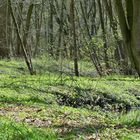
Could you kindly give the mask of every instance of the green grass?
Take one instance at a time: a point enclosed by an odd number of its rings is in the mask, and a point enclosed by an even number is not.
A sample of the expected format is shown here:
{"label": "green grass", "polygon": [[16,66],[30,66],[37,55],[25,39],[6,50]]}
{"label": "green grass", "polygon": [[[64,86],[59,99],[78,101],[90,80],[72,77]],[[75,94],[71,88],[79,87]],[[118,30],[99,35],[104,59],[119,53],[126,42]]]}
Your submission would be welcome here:
{"label": "green grass", "polygon": [[48,129],[44,130],[36,127],[30,126],[29,126],[26,124],[18,123],[8,120],[9,119],[0,118],[0,139],[3,140],[37,140],[41,139],[42,140],[56,140],[56,135],[54,134],[52,130]]}
{"label": "green grass", "polygon": [[[126,106],[135,107],[140,106],[140,82],[138,78],[131,77],[111,76],[101,78],[97,77],[92,78],[90,77],[83,77],[77,78],[72,75],[65,69],[65,71],[61,76],[58,69],[53,69],[56,68],[56,61],[47,63],[33,60],[36,69],[41,67],[41,71],[38,70],[38,75],[30,76],[24,63],[22,60],[16,61],[15,60],[9,61],[4,61],[4,60],[0,62],[0,132],[0,139],[11,140],[27,140],[41,140],[45,139],[50,140],[87,140],[93,138],[99,138],[102,140],[113,140],[117,139],[122,140],[139,140],[140,118],[140,111],[132,111],[125,114],[119,113],[120,109],[125,110]],[[86,66],[91,64],[87,64],[84,62],[80,62],[83,63],[82,70],[86,70]],[[68,64],[64,61],[64,65]]]}
{"label": "green grass", "polygon": [[118,118],[119,122],[121,122],[121,124],[122,124],[133,127],[133,126],[138,127],[140,127],[140,110],[133,110],[127,113],[128,114],[123,114],[122,116]]}

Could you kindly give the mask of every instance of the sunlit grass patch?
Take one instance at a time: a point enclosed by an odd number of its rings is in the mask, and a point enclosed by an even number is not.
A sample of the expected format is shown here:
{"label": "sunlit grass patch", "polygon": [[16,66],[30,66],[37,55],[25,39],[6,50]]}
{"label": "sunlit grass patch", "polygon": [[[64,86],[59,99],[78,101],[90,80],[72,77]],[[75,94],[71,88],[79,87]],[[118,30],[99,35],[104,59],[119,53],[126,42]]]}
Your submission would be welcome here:
{"label": "sunlit grass patch", "polygon": [[118,119],[118,123],[119,121],[120,123],[128,126],[129,127],[135,127],[133,126],[138,127],[140,128],[140,110],[133,110],[131,111],[126,114],[121,115]]}
{"label": "sunlit grass patch", "polygon": [[13,121],[7,120],[9,119],[0,118],[0,139],[5,140],[40,140],[40,139],[44,140],[48,139],[46,140],[56,140],[56,136],[54,132],[50,129],[48,129],[44,130],[36,127],[32,127],[28,125],[21,123],[17,123]]}

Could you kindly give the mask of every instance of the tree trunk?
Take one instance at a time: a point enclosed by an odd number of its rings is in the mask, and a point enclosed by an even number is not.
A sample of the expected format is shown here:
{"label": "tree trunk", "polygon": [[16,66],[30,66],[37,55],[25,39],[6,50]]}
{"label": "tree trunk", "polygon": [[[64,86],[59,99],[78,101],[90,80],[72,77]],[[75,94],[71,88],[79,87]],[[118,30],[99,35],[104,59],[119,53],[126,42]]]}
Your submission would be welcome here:
{"label": "tree trunk", "polygon": [[134,61],[135,67],[140,77],[140,0],[133,0],[133,8],[134,6],[133,11],[133,21],[132,25],[133,23],[132,27],[131,38],[132,41],[131,42],[131,47],[133,51],[134,59]]}
{"label": "tree trunk", "polygon": [[1,58],[8,57],[9,57],[9,47],[8,49],[7,44],[6,37],[7,39],[6,34],[6,30],[7,26],[6,28],[7,24],[6,25],[7,21],[6,17],[7,18],[6,16],[8,15],[6,14],[7,12],[7,3],[5,2],[3,2],[1,7],[0,8],[0,52],[1,50],[0,55]]}
{"label": "tree trunk", "polygon": [[131,61],[131,62],[136,70],[139,76],[140,76],[140,27],[139,29],[140,21],[140,1],[138,0],[127,0],[126,3],[126,11],[127,15],[126,17],[125,12],[123,6],[122,1],[115,0],[115,7],[116,5],[119,20],[122,33],[124,40],[125,46],[129,57]]}
{"label": "tree trunk", "polygon": [[71,24],[72,28],[73,40],[73,55],[74,59],[73,57],[74,61],[74,66],[75,76],[79,76],[78,60],[78,51],[76,37],[76,33],[75,18],[75,1],[73,0],[71,0]]}
{"label": "tree trunk", "polygon": [[[9,7],[10,11],[13,21],[16,31],[17,34],[21,45],[21,50],[22,48],[24,58],[29,71],[31,75],[34,75],[35,73],[35,71],[34,71],[31,59],[27,52],[25,47],[26,43],[26,39],[24,38],[23,37],[23,41],[21,35],[20,34],[19,27],[16,20],[12,6],[11,0],[8,0]],[[26,27],[26,31],[28,31],[29,27],[29,23],[27,19]]]}

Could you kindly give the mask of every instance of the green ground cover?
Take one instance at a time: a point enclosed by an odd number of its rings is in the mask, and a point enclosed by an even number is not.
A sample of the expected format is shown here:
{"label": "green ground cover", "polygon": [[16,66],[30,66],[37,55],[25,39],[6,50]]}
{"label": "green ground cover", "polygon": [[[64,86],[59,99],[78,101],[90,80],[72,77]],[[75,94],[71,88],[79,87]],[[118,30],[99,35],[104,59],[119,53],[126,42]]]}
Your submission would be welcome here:
{"label": "green ground cover", "polygon": [[56,66],[56,62],[51,62],[46,64],[39,61],[34,61],[35,68],[38,69],[38,74],[33,76],[29,75],[23,62],[21,61],[4,61],[0,61],[0,139],[5,140],[77,140],[140,140],[140,112],[138,108],[140,107],[140,79],[132,77],[116,76],[115,75],[101,78],[94,76],[95,72],[91,77],[88,70],[86,71],[87,64],[83,64],[81,71],[87,73],[87,77],[82,76],[79,78],[74,77],[70,69],[66,69],[64,63],[63,74]]}

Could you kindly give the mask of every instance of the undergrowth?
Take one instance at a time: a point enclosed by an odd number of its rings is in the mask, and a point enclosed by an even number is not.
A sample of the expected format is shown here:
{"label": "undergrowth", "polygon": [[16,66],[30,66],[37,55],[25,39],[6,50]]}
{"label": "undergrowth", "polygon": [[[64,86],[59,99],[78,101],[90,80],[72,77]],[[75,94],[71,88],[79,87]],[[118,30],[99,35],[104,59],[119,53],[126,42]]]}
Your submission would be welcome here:
{"label": "undergrowth", "polygon": [[[124,140],[139,140],[140,126],[140,111],[138,110],[140,106],[140,82],[138,78],[130,77],[121,77],[117,75],[99,78],[100,77],[83,77],[75,78],[71,72],[70,74],[68,69],[63,73],[56,69],[57,72],[53,71],[55,66],[56,62],[44,65],[34,60],[35,68],[42,67],[41,72],[38,71],[38,75],[30,76],[23,62],[14,60],[12,61],[0,61],[0,126],[0,139],[4,140],[8,139],[9,140],[27,140],[25,139],[41,140],[45,139],[50,140],[92,140],[90,139],[113,140],[117,139]],[[83,69],[86,70],[86,66],[91,64],[84,64]]]}

